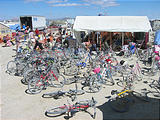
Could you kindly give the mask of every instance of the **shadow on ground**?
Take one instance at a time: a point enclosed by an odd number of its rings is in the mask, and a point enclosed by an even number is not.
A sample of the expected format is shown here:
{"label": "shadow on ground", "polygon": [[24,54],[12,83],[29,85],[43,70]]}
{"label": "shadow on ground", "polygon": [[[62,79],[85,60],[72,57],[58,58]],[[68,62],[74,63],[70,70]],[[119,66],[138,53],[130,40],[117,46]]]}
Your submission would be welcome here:
{"label": "shadow on ground", "polygon": [[160,118],[160,99],[150,98],[149,97],[149,102],[145,102],[138,99],[134,99],[134,103],[129,105],[129,111],[123,113],[117,112],[112,109],[109,104],[111,103],[107,102],[102,105],[97,107],[98,109],[102,111],[103,115],[103,120],[159,120]]}

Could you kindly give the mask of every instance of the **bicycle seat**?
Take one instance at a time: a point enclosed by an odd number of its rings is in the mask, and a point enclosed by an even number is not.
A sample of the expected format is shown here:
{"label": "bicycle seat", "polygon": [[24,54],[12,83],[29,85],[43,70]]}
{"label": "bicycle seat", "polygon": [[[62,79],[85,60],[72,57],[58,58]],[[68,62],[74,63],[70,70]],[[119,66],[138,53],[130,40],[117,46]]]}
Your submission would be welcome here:
{"label": "bicycle seat", "polygon": [[135,65],[130,65],[131,68],[135,67],[133,66]]}
{"label": "bicycle seat", "polygon": [[96,74],[98,74],[100,72],[100,68],[96,68],[92,71]]}
{"label": "bicycle seat", "polygon": [[113,94],[117,93],[117,90],[112,90],[111,93],[111,95],[115,95]]}
{"label": "bicycle seat", "polygon": [[123,59],[122,61],[121,59],[120,64],[123,65],[125,61]]}
{"label": "bicycle seat", "polygon": [[42,73],[44,70],[38,70],[38,72]]}

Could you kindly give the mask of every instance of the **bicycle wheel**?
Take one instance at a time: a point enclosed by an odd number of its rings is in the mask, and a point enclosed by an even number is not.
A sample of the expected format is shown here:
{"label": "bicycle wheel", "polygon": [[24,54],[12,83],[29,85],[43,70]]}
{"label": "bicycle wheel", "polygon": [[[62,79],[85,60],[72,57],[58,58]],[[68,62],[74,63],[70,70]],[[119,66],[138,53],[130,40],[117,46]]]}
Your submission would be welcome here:
{"label": "bicycle wheel", "polygon": [[118,61],[115,57],[111,57],[109,58],[112,62],[111,61],[112,66],[117,66],[118,65]]}
{"label": "bicycle wheel", "polygon": [[68,110],[66,106],[61,106],[63,107],[58,107],[47,110],[46,110],[45,114],[46,116],[50,116],[54,117],[59,116],[66,113]]}
{"label": "bicycle wheel", "polygon": [[149,102],[149,99],[146,93],[142,94],[135,91],[133,91],[132,94],[133,96],[142,101]]}
{"label": "bicycle wheel", "polygon": [[54,75],[56,76],[52,75],[51,78],[51,85],[55,87],[63,87],[65,82],[65,77],[63,75],[59,74],[60,75]]}
{"label": "bicycle wheel", "polygon": [[34,77],[34,78],[30,80],[28,84],[28,88],[29,92],[31,92],[33,94],[37,94],[41,92],[44,87],[44,84],[42,79],[40,78]]}
{"label": "bicycle wheel", "polygon": [[66,93],[71,96],[72,95],[81,95],[85,93],[85,91],[81,90],[71,90]]}
{"label": "bicycle wheel", "polygon": [[73,65],[74,66],[70,65],[68,67],[68,65],[64,67],[64,75],[71,76],[76,75],[77,74],[79,70],[77,66]]}
{"label": "bicycle wheel", "polygon": [[9,61],[7,64],[7,71],[10,73],[16,73],[17,71],[16,66],[16,62],[14,61]]}
{"label": "bicycle wheel", "polygon": [[93,77],[90,77],[89,85],[82,87],[82,91],[83,90],[88,93],[95,93],[100,91],[102,87],[102,86],[97,80],[96,76],[91,76]]}
{"label": "bicycle wheel", "polygon": [[76,60],[73,59],[68,62],[70,63],[67,63],[64,67],[64,75],[70,76],[77,75],[78,71],[79,73],[79,68],[75,65],[77,64]]}
{"label": "bicycle wheel", "polygon": [[33,74],[34,70],[32,69],[30,70],[29,70],[24,73],[24,78],[23,76],[22,82],[23,84],[28,85],[28,81],[31,79],[33,79],[34,73]]}
{"label": "bicycle wheel", "polygon": [[96,101],[92,99],[93,100],[82,100],[78,102],[76,102],[76,105],[85,105],[83,106],[89,105],[89,107],[92,107],[96,105],[97,103],[97,101]]}
{"label": "bicycle wheel", "polygon": [[130,100],[126,98],[117,98],[115,99],[109,99],[108,103],[111,109],[117,112],[120,112],[121,113],[129,111],[129,104]]}
{"label": "bicycle wheel", "polygon": [[158,67],[159,65],[157,61],[154,61],[151,67],[151,71],[152,75],[156,75],[158,71],[159,68]]}
{"label": "bicycle wheel", "polygon": [[123,87],[124,87],[124,82],[122,81],[118,81],[117,84],[118,86]]}
{"label": "bicycle wheel", "polygon": [[154,97],[160,99],[160,92],[156,91],[150,91],[152,92],[148,92],[147,95],[149,97]]}
{"label": "bicycle wheel", "polygon": [[[114,85],[115,83],[112,77],[111,71],[109,69],[107,72],[107,76],[105,78],[105,83],[103,84],[108,85]],[[112,84],[107,84],[110,83]],[[108,79],[109,79],[109,80],[108,81]]]}
{"label": "bicycle wheel", "polygon": [[53,98],[58,99],[59,97],[64,95],[65,93],[66,92],[58,91],[56,92],[46,93],[41,96],[44,98]]}

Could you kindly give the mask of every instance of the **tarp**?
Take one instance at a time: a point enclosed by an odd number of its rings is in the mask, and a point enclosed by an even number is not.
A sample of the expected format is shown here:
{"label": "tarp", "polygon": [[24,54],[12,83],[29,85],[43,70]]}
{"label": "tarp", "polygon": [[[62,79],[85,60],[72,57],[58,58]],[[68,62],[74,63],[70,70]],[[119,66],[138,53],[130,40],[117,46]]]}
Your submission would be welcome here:
{"label": "tarp", "polygon": [[155,35],[155,39],[154,42],[156,45],[160,45],[160,30],[158,30]]}
{"label": "tarp", "polygon": [[77,16],[75,20],[75,22],[73,27],[74,31],[99,31],[116,32],[148,32],[152,30],[151,27],[150,23],[147,16]]}
{"label": "tarp", "polygon": [[18,24],[14,24],[16,25],[11,25],[8,27],[12,30],[16,30],[14,31],[18,30],[21,30],[20,25]]}

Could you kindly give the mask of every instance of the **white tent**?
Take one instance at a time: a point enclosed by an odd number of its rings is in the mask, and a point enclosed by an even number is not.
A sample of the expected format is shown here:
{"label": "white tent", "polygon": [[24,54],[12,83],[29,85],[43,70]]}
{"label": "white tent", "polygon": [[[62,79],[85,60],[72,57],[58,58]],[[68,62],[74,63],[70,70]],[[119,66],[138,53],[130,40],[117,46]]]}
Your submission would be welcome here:
{"label": "white tent", "polygon": [[80,35],[80,31],[88,31],[109,32],[122,32],[122,44],[123,46],[124,40],[124,34],[123,32],[148,32],[152,30],[150,23],[147,16],[77,16],[75,20],[74,27],[73,25],[74,34],[78,41],[79,43],[81,40]]}
{"label": "white tent", "polygon": [[77,16],[75,20],[75,22],[73,27],[74,31],[99,31],[116,32],[148,32],[152,30],[151,27],[150,23],[147,17],[148,16]]}

